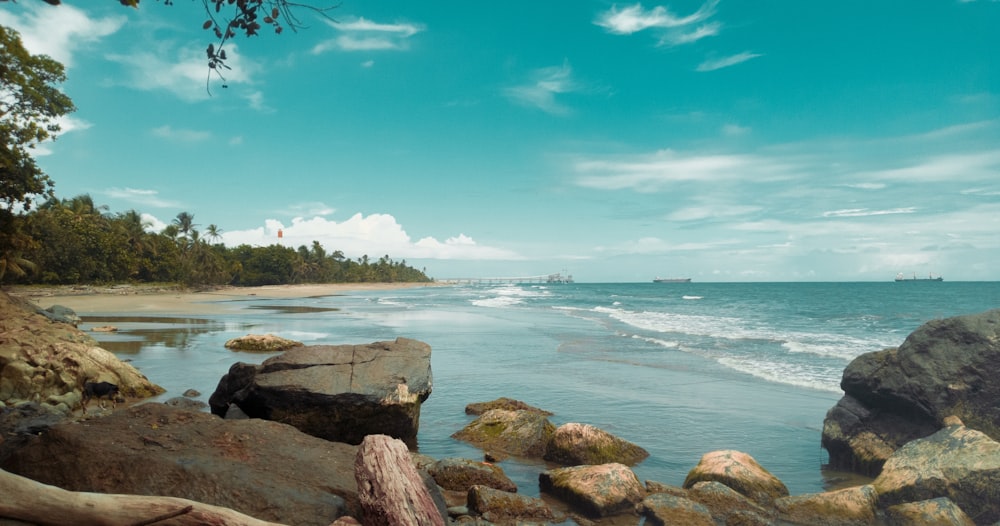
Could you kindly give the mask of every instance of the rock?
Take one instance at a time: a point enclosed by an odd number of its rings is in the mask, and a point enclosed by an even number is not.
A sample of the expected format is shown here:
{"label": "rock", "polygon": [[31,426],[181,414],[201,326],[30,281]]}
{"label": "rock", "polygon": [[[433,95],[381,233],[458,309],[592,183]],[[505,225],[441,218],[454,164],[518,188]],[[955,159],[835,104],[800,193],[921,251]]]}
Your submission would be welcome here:
{"label": "rock", "polygon": [[116,332],[119,330],[116,326],[112,326],[108,325],[109,326],[100,326],[91,328],[91,332],[106,332],[104,333],[112,332]]}
{"label": "rock", "polygon": [[872,483],[879,495],[879,505],[883,507],[938,498],[947,497],[979,524],[992,524],[1000,520],[1000,444],[983,433],[963,426],[950,426],[928,437],[909,442],[894,453],[886,462],[880,475]]}
{"label": "rock", "polygon": [[481,485],[507,492],[517,493],[517,486],[503,471],[499,466],[482,462],[477,462],[467,459],[450,458],[438,460],[427,468],[437,485],[447,490],[467,492],[473,485]]}
{"label": "rock", "polygon": [[494,456],[500,453],[522,457],[541,458],[545,453],[555,428],[544,415],[535,412],[522,410],[514,411],[495,409],[486,412],[451,436],[456,439],[468,442],[479,448],[490,451]]}
{"label": "rock", "polygon": [[543,471],[539,477],[541,490],[557,497],[571,505],[582,510],[591,517],[601,517],[634,511],[635,505],[642,501],[645,496],[644,488],[632,470],[623,464],[611,463],[609,464],[566,467]]}
{"label": "rock", "polygon": [[121,361],[111,353],[99,347],[93,338],[71,325],[56,323],[38,313],[38,308],[21,298],[13,298],[0,291],[0,391],[0,400],[9,405],[15,405],[24,401],[35,401],[49,406],[58,413],[69,414],[80,404],[82,387],[86,380],[115,383],[126,398],[143,398],[162,393],[163,389],[153,384],[131,365]]}
{"label": "rock", "polygon": [[0,460],[0,468],[40,482],[75,491],[173,496],[233,509],[257,518],[287,524],[326,525],[342,515],[361,516],[353,468],[357,447],[317,439],[286,425],[262,420],[223,420],[206,413],[184,411],[156,403],[145,403],[90,421],[58,423],[40,436],[26,437],[18,449]]}
{"label": "rock", "polygon": [[686,498],[664,493],[659,493],[647,496],[641,503],[642,512],[651,524],[663,526],[671,525],[684,526],[715,526],[716,522],[706,507]]}
{"label": "rock", "polygon": [[977,314],[930,321],[911,333],[899,348],[864,354],[852,361],[844,371],[841,383],[846,399],[828,413],[824,426],[823,445],[830,454],[831,465],[839,469],[860,469],[864,474],[877,475],[886,450],[894,451],[910,440],[927,436],[941,428],[945,417],[955,415],[971,428],[979,430],[996,439],[1000,439],[1000,412],[994,410],[1000,400],[1000,383],[995,381],[994,371],[1000,370],[1000,308]]}
{"label": "rock", "polygon": [[491,409],[501,409],[511,411],[524,410],[538,413],[548,417],[554,414],[521,401],[505,397],[502,397],[495,400],[488,402],[470,403],[465,408],[465,413],[471,415],[480,415]]}
{"label": "rock", "polygon": [[55,322],[67,324],[76,327],[83,321],[71,308],[59,305],[53,305],[46,309],[38,309],[38,312],[44,316]]}
{"label": "rock", "polygon": [[214,414],[225,416],[230,404],[236,404],[247,416],[291,424],[305,432],[327,440],[358,444],[369,434],[386,434],[415,447],[421,403],[431,394],[432,382],[429,345],[415,340],[398,338],[394,341],[375,342],[370,344],[329,346],[325,345],[295,347],[258,365],[235,363],[219,383],[209,402]]}
{"label": "rock", "polygon": [[869,484],[830,492],[784,497],[775,500],[779,519],[791,524],[807,525],[822,524],[826,526],[865,526],[877,523],[876,516],[876,505],[877,497],[874,487]]}
{"label": "rock", "polygon": [[224,345],[227,349],[251,352],[277,352],[304,345],[304,343],[283,338],[271,334],[261,335],[250,334],[245,336],[228,340]]}
{"label": "rock", "polygon": [[664,493],[680,497],[688,498],[688,490],[685,489],[678,486],[670,485],[655,481],[648,480],[644,482],[647,494]]}
{"label": "rock", "polygon": [[[708,509],[712,516],[728,525],[731,517],[740,511],[743,524],[759,523],[766,524],[771,522],[769,512],[743,495],[717,481],[695,483],[687,493],[687,498],[704,506]],[[756,518],[754,522],[747,522],[752,517]]]}
{"label": "rock", "polygon": [[763,506],[769,507],[776,498],[789,496],[788,488],[776,477],[761,466],[748,454],[732,450],[721,450],[704,454],[697,465],[688,474],[683,485],[684,489],[689,489],[699,482],[708,481],[717,481],[733,489]]}
{"label": "rock", "polygon": [[410,459],[407,446],[401,441],[385,435],[367,435],[358,450],[354,467],[359,500],[364,511],[365,524],[369,526],[444,526],[446,518],[441,514],[423,481]]}
{"label": "rock", "polygon": [[173,407],[190,411],[201,411],[209,406],[204,402],[184,397],[174,397],[165,401],[164,404]]}
{"label": "rock", "polygon": [[479,514],[483,519],[492,523],[511,524],[522,524],[528,521],[562,522],[564,518],[559,514],[551,509],[542,499],[517,494],[481,485],[475,485],[469,489],[467,507],[470,513]]}
{"label": "rock", "polygon": [[890,526],[974,526],[974,522],[959,508],[949,499],[945,497],[891,506],[885,511],[886,523]]}
{"label": "rock", "polygon": [[182,394],[182,396],[189,398],[195,398],[201,396],[201,392],[195,389],[186,389]]}
{"label": "rock", "polygon": [[619,463],[631,466],[637,464],[650,455],[645,449],[588,424],[568,423],[557,427],[544,455],[545,460],[565,465],[593,465],[609,463]]}

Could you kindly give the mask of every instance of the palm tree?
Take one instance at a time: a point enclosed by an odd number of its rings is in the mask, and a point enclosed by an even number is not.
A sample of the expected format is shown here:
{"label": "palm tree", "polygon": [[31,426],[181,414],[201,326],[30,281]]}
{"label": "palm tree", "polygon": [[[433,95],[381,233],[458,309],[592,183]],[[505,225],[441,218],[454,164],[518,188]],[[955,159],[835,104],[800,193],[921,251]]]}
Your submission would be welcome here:
{"label": "palm tree", "polygon": [[193,223],[194,215],[187,212],[180,212],[172,222],[172,224],[176,226],[180,235],[184,237],[188,237],[197,225]]}
{"label": "palm tree", "polygon": [[218,226],[214,224],[210,224],[206,229],[205,238],[211,241],[217,241],[222,238],[222,230]]}

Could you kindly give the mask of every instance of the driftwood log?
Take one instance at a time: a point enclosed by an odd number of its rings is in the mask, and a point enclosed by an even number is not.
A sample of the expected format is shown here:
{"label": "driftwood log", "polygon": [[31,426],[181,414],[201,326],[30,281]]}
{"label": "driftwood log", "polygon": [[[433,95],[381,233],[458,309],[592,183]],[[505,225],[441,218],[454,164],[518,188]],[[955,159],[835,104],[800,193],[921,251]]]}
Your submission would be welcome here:
{"label": "driftwood log", "polygon": [[171,526],[223,525],[230,526],[281,526],[276,523],[260,520],[230,509],[201,503],[181,498],[77,492],[68,491],[0,470],[0,518],[15,519],[40,525],[119,526],[142,526],[146,525]]}
{"label": "driftwood log", "polygon": [[365,514],[364,525],[369,526],[444,526],[444,520],[421,477],[412,463],[407,446],[400,440],[384,435],[368,435],[362,441],[355,462],[355,477],[358,484],[358,497]]}

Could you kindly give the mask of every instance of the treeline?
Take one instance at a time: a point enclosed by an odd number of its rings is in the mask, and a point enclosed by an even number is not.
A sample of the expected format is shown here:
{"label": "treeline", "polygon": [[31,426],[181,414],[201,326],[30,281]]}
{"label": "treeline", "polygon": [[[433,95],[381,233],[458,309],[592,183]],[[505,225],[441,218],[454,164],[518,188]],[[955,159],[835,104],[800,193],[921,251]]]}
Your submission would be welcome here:
{"label": "treeline", "polygon": [[63,284],[141,282],[175,282],[191,286],[220,285],[258,286],[279,284],[361,282],[431,282],[424,272],[408,266],[405,261],[395,262],[386,255],[373,262],[367,255],[355,260],[348,259],[339,249],[329,253],[317,242],[294,249],[276,244],[264,247],[244,245],[229,248],[219,243],[221,231],[216,225],[210,225],[203,231],[197,230],[193,215],[182,212],[161,232],[149,232],[150,224],[135,210],[113,214],[107,212],[107,207],[97,207],[88,194],[69,199],[51,199],[30,212],[17,217],[19,234],[32,242],[23,244],[15,258],[8,254],[5,281],[23,284]]}

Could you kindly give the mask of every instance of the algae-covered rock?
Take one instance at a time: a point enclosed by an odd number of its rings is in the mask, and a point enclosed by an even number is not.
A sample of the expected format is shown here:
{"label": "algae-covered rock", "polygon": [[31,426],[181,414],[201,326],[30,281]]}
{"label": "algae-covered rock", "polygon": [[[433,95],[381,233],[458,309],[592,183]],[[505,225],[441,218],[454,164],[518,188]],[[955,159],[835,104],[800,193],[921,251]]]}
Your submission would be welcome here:
{"label": "algae-covered rock", "polygon": [[789,492],[786,486],[776,477],[765,469],[751,456],[742,452],[731,450],[721,450],[708,453],[702,456],[699,462],[688,474],[682,487],[689,489],[699,482],[708,481],[717,481],[731,488],[764,506],[770,506],[776,498],[788,496]]}
{"label": "algae-covered rock", "polygon": [[555,429],[545,416],[535,412],[522,410],[512,411],[494,409],[488,411],[456,433],[451,437],[467,442],[488,452],[495,456],[501,454],[532,458],[541,458],[545,453]]}
{"label": "algae-covered rock", "polygon": [[302,342],[286,339],[272,334],[260,335],[249,334],[245,336],[228,340],[224,345],[226,349],[251,352],[277,352],[286,350],[294,347],[303,346]]}
{"label": "algae-covered rock", "polygon": [[780,519],[789,523],[805,525],[821,524],[829,526],[865,526],[876,523],[876,507],[877,497],[874,487],[870,485],[863,485],[829,492],[791,496],[777,499],[775,503]]}
{"label": "algae-covered rock", "polygon": [[568,423],[558,427],[555,431],[544,456],[545,460],[565,465],[595,465],[609,463],[619,463],[631,466],[637,464],[649,456],[648,452],[639,446],[620,438],[589,424]]}
{"label": "algae-covered rock", "polygon": [[542,472],[539,476],[541,490],[557,497],[593,517],[602,517],[634,511],[636,506],[645,496],[644,488],[632,470],[623,464],[609,463],[610,464],[564,467]]}

